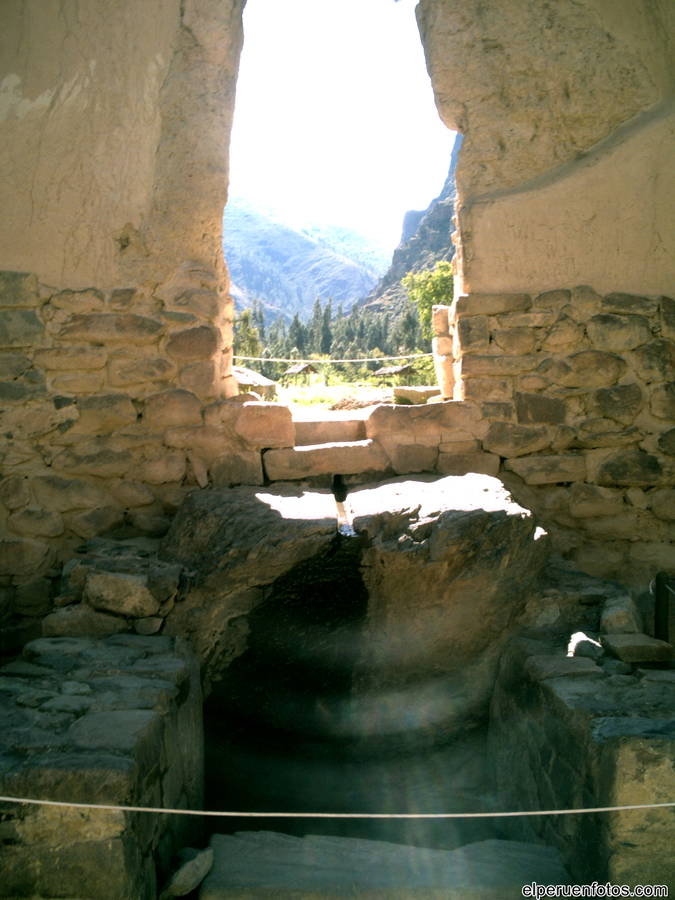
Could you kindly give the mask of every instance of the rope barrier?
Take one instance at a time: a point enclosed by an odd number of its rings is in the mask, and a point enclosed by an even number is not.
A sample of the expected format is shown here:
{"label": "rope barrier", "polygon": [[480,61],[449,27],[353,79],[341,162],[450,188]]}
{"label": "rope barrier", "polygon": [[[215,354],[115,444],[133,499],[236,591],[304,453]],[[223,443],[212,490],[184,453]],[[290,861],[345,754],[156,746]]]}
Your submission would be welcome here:
{"label": "rope barrier", "polygon": [[597,813],[675,807],[675,802],[654,803],[577,809],[463,813],[343,813],[309,812],[255,812],[233,811],[192,810],[123,805],[85,803],[0,796],[0,802],[39,805],[44,806],[80,809],[184,815],[232,818],[290,818],[347,819],[450,819],[499,818],[522,816],[589,814]]}
{"label": "rope barrier", "polygon": [[243,356],[235,355],[233,359],[238,360],[268,362],[300,363],[319,364],[346,363],[361,363],[405,359],[416,359],[433,357],[434,353],[419,353],[415,354],[410,354],[394,356],[383,356],[368,358],[336,359],[305,359],[293,358],[261,357]]}

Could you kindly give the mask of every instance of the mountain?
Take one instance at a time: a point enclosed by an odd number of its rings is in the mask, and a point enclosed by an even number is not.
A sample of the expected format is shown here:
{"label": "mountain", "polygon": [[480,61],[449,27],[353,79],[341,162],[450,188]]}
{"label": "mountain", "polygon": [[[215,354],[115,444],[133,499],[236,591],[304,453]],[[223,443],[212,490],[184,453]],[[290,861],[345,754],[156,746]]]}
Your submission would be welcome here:
{"label": "mountain", "polygon": [[453,147],[448,175],[439,196],[433,200],[425,211],[408,211],[404,218],[401,242],[394,252],[391,265],[374,288],[362,301],[363,305],[375,311],[391,309],[398,311],[406,305],[407,293],[400,283],[402,278],[410,271],[418,271],[431,268],[439,261],[452,259],[455,250],[450,238],[453,230],[454,203],[456,191],[455,180],[455,170],[462,137],[458,133]]}
{"label": "mountain", "polygon": [[250,307],[255,299],[260,300],[269,319],[282,316],[290,321],[297,311],[301,319],[309,318],[316,297],[333,300],[334,305],[342,304],[347,309],[369,293],[386,267],[388,260],[370,246],[365,238],[345,228],[316,225],[297,230],[270,217],[243,200],[234,197],[226,206],[223,221],[223,249],[232,280],[231,291],[238,309]]}

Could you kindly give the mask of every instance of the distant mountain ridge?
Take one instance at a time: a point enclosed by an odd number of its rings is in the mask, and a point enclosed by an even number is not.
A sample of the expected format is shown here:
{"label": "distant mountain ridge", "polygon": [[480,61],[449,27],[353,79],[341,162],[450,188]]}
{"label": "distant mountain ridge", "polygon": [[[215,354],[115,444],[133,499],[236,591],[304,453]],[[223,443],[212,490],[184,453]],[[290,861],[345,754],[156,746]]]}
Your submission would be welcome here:
{"label": "distant mountain ridge", "polygon": [[454,247],[451,240],[456,190],[455,172],[462,136],[458,134],[453,145],[448,175],[440,193],[424,211],[409,210],[404,217],[401,242],[394,252],[391,264],[378,283],[362,301],[363,305],[376,310],[392,309],[398,311],[406,304],[407,292],[401,285],[401,279],[410,271],[418,271],[431,268],[441,260],[451,260],[454,255]]}
{"label": "distant mountain ridge", "polygon": [[290,320],[297,312],[301,319],[309,318],[316,298],[332,299],[335,305],[341,304],[347,309],[368,294],[387,266],[388,259],[372,248],[366,239],[349,229],[333,226],[314,225],[298,230],[274,220],[245,201],[235,198],[227,204],[223,219],[223,247],[231,278],[231,292],[239,309],[251,306],[257,298],[270,319],[280,316]]}

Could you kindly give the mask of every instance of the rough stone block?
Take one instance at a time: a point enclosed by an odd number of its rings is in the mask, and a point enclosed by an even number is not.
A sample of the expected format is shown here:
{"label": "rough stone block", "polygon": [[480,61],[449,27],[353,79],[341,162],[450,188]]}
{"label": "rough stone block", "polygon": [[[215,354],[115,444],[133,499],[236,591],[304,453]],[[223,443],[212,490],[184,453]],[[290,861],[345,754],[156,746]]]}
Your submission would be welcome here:
{"label": "rough stone block", "polygon": [[104,505],[86,511],[70,514],[67,518],[68,527],[80,537],[85,538],[91,538],[111,530],[121,525],[124,519],[123,510],[118,507],[109,505]]}
{"label": "rough stone block", "polygon": [[659,382],[672,382],[675,378],[675,342],[665,339],[656,339],[638,348],[633,354],[633,358],[636,371],[646,383]]}
{"label": "rough stone block", "polygon": [[40,300],[38,278],[33,274],[22,272],[0,271],[0,307],[28,307],[37,306]]}
{"label": "rough stone block", "polygon": [[553,309],[543,309],[524,313],[512,313],[508,315],[497,316],[495,320],[496,327],[504,329],[524,328],[528,329],[537,328],[545,328],[555,323],[559,315]]}
{"label": "rough stone block", "polygon": [[241,399],[238,397],[246,395],[238,395],[238,396],[226,399],[221,399],[214,402],[205,407],[204,412],[204,421],[207,426],[217,427],[234,428],[234,422],[241,413],[242,407],[246,399]]}
{"label": "rough stone block", "polygon": [[8,522],[11,530],[18,534],[31,537],[57,537],[63,533],[64,527],[61,515],[57,512],[50,511],[39,507],[26,507],[10,516]]}
{"label": "rough stone block", "polygon": [[163,451],[159,449],[151,453],[147,454],[134,470],[134,474],[140,481],[152,484],[160,484],[170,482],[180,482],[185,475],[186,465],[186,456],[183,451],[173,450]]}
{"label": "rough stone block", "polygon": [[0,354],[0,378],[13,380],[24,375],[27,371],[31,369],[32,363],[29,357],[20,353],[14,353],[7,351],[2,351]]}
{"label": "rough stone block", "polygon": [[12,604],[13,610],[17,615],[29,617],[42,617],[52,609],[51,590],[51,581],[45,577],[38,577],[17,585]]}
{"label": "rough stone block", "polygon": [[111,434],[125,426],[135,424],[137,417],[136,410],[129,397],[124,394],[108,394],[78,399],[77,408],[79,415],[79,420],[72,426],[71,434]]}
{"label": "rough stone block", "polygon": [[435,470],[438,457],[438,448],[423,446],[412,444],[401,444],[393,448],[390,454],[390,459],[392,467],[397,474],[405,474],[419,472],[431,472]]}
{"label": "rough stone block", "polygon": [[644,634],[609,634],[601,636],[601,642],[612,654],[624,662],[633,663],[660,662],[670,662],[674,650],[671,644]]}
{"label": "rough stone block", "polygon": [[142,420],[152,429],[163,429],[169,427],[202,424],[201,402],[193,393],[183,389],[173,389],[146,397]]}
{"label": "rough stone block", "polygon": [[551,290],[535,296],[533,303],[535,307],[550,308],[558,310],[569,303],[571,298],[571,292],[568,290]]}
{"label": "rough stone block", "polygon": [[662,475],[662,468],[658,458],[639,449],[626,449],[617,451],[604,460],[599,467],[595,480],[601,485],[650,485],[658,483]]}
{"label": "rough stone block", "polygon": [[609,598],[605,601],[601,615],[600,625],[601,631],[607,634],[634,634],[641,633],[643,627],[642,618],[633,599],[629,594]]}
{"label": "rough stone block", "polygon": [[107,494],[102,488],[89,482],[76,479],[66,479],[58,476],[47,475],[33,477],[31,484],[37,500],[44,508],[62,512],[76,509],[101,506],[107,501]]}
{"label": "rough stone block", "polygon": [[654,515],[666,521],[675,521],[675,488],[663,488],[652,492],[649,496],[650,506]]}
{"label": "rough stone block", "polygon": [[51,379],[51,384],[52,390],[69,394],[88,394],[97,393],[104,387],[104,374],[102,370],[95,371],[75,372],[64,373],[56,376]]}
{"label": "rough stone block", "polygon": [[487,420],[515,421],[516,416],[515,407],[512,402],[500,401],[489,401],[482,403],[481,408],[482,415]]}
{"label": "rough stone block", "polygon": [[92,570],[86,575],[83,593],[83,598],[92,608],[122,616],[137,617],[155,616],[159,608],[159,602],[149,589],[146,575],[126,574],[127,573]]}
{"label": "rough stone block", "polygon": [[31,497],[26,477],[21,475],[9,475],[0,482],[0,500],[8,509],[13,510],[26,506],[30,503]]}
{"label": "rough stone block", "polygon": [[570,304],[566,310],[577,322],[586,322],[594,315],[600,312],[602,304],[602,298],[589,286],[584,285],[573,288]]}
{"label": "rough stone block", "polygon": [[661,330],[662,336],[671,340],[675,340],[675,300],[668,297],[661,297]]}
{"label": "rough stone block", "polygon": [[436,468],[441,475],[460,476],[473,473],[498,476],[500,468],[500,457],[494,454],[481,452],[469,453],[457,453],[439,452]]}
{"label": "rough stone block", "polygon": [[562,400],[537,394],[516,392],[514,396],[516,407],[518,422],[522,424],[537,423],[560,424],[565,421],[565,404]]}
{"label": "rough stone block", "polygon": [[163,332],[164,326],[156,320],[143,316],[132,314],[97,314],[75,314],[59,331],[58,338],[73,341],[81,340],[106,345],[111,343],[143,345],[155,342]]}
{"label": "rough stone block", "polygon": [[670,456],[675,456],[675,427],[661,434],[658,439],[657,443],[659,451],[664,454]]}
{"label": "rough stone block", "polygon": [[235,424],[235,431],[246,443],[255,448],[293,447],[295,440],[295,432],[290,409],[274,403],[258,402],[244,402]]}
{"label": "rough stone block", "polygon": [[568,508],[571,515],[577,518],[620,515],[624,510],[624,505],[622,495],[620,491],[589,484],[573,484],[569,491],[569,504]]}
{"label": "rough stone block", "polygon": [[95,611],[88,605],[81,603],[63,607],[46,616],[42,622],[42,634],[46,637],[79,636],[105,636],[128,631],[128,626],[124,618]]}
{"label": "rough stone block", "polygon": [[586,477],[586,462],[584,457],[580,455],[567,455],[545,456],[541,455],[507,460],[505,464],[505,468],[516,473],[528,484],[548,484],[562,482],[584,481]]}
{"label": "rough stone block", "polygon": [[496,343],[506,354],[515,355],[524,355],[532,353],[535,349],[537,341],[537,337],[535,332],[532,328],[526,327],[516,327],[512,328],[499,328],[494,331],[494,339]]}
{"label": "rough stone block", "polygon": [[441,453],[456,454],[468,454],[480,451],[480,442],[474,439],[466,440],[459,440],[455,441],[450,439],[439,444],[439,450]]}
{"label": "rough stone block", "polygon": [[502,422],[492,422],[483,441],[484,448],[503,457],[518,457],[539,451],[550,447],[551,437],[549,430],[546,426],[531,426]]}
{"label": "rough stone block", "polygon": [[115,289],[110,293],[109,302],[110,307],[117,310],[128,310],[133,304],[137,293],[134,288],[123,288],[119,289]]}
{"label": "rough stone block", "polygon": [[574,322],[571,318],[564,316],[553,325],[546,336],[541,343],[541,349],[545,351],[553,352],[565,350],[569,350],[583,346],[585,342],[583,326]]}
{"label": "rough stone block", "polygon": [[615,354],[594,350],[584,350],[567,357],[563,360],[549,359],[542,361],[537,368],[537,372],[555,382],[566,387],[582,387],[586,388],[607,387],[615,384],[628,368],[625,360]]}
{"label": "rough stone block", "polygon": [[590,448],[628,446],[635,444],[643,438],[642,432],[635,426],[622,427],[612,419],[595,418],[583,420],[577,424],[576,433],[577,445]]}
{"label": "rough stone block", "polygon": [[100,291],[89,289],[90,290],[76,291],[66,290],[52,295],[49,302],[52,307],[70,312],[81,313],[89,313],[99,311],[104,307],[104,299],[103,295]]}
{"label": "rough stone block", "polygon": [[628,314],[624,315],[617,315],[605,313],[593,317],[588,321],[586,328],[588,336],[597,349],[615,352],[620,352],[632,349],[650,340],[651,332],[648,319],[642,316]]}
{"label": "rough stone block", "polygon": [[467,377],[464,382],[464,395],[467,400],[478,401],[510,401],[513,396],[513,386],[511,381],[503,378],[485,378]]}
{"label": "rough stone block", "polygon": [[216,363],[210,359],[193,362],[181,368],[179,379],[181,386],[202,398],[211,398],[221,393]]}
{"label": "rough stone block", "polygon": [[268,478],[273,481],[295,480],[327,474],[361,474],[367,472],[385,472],[389,467],[389,460],[379,444],[373,440],[358,441],[305,446],[288,449],[270,449],[263,455],[263,465]]}
{"label": "rough stone block", "polygon": [[186,329],[171,335],[166,346],[166,351],[170,357],[182,361],[211,359],[220,347],[220,336],[215,326],[201,325],[194,328]]}
{"label": "rough stone block", "polygon": [[462,376],[511,376],[533,371],[538,365],[539,359],[535,354],[520,356],[490,355],[468,355],[462,359]]}
{"label": "rough stone block", "polygon": [[229,443],[222,429],[202,425],[197,426],[179,426],[168,428],[164,435],[164,443],[169,447],[195,451],[208,462],[211,462],[223,454]]}
{"label": "rough stone block", "polygon": [[44,327],[35,312],[31,309],[1,309],[0,314],[0,347],[30,347],[41,343],[44,333]]}
{"label": "rough stone block", "polygon": [[117,477],[125,475],[133,464],[132,454],[125,450],[117,451],[86,446],[75,450],[66,450],[58,454],[52,461],[52,468],[58,471],[65,471],[77,475],[92,475],[103,478],[108,477]]}
{"label": "rough stone block", "polygon": [[216,290],[198,289],[192,289],[184,292],[172,299],[171,304],[175,309],[187,311],[209,322],[216,321],[224,315],[224,302]]}
{"label": "rough stone block", "polygon": [[102,369],[106,362],[108,354],[104,348],[89,346],[74,346],[55,349],[44,349],[35,351],[34,360],[37,365],[50,371],[95,370]]}
{"label": "rough stone block", "polygon": [[44,542],[28,538],[8,538],[0,540],[0,575],[18,575],[22,576],[39,573],[45,566],[49,559],[49,547]]}
{"label": "rough stone block", "polygon": [[526,294],[474,294],[462,295],[457,298],[455,304],[455,316],[459,319],[467,316],[488,315],[516,312],[529,309],[532,304],[531,297]]}
{"label": "rough stone block", "polygon": [[601,302],[601,309],[605,312],[624,314],[628,313],[633,314],[638,314],[645,317],[650,318],[654,317],[658,311],[658,301],[645,297],[623,293],[611,293],[603,298]]}
{"label": "rough stone block", "polygon": [[650,398],[650,410],[656,417],[666,419],[671,421],[675,419],[675,380],[668,383],[655,386],[652,390]]}
{"label": "rough stone block", "polygon": [[128,481],[124,480],[112,483],[107,486],[111,496],[119,507],[124,508],[129,508],[146,506],[154,502],[155,498],[151,490],[145,485],[135,481]]}
{"label": "rough stone block", "polygon": [[641,388],[635,383],[621,384],[611,388],[598,389],[592,396],[592,408],[602,416],[614,419],[625,424],[630,424],[645,404]]}
{"label": "rough stone block", "polygon": [[590,677],[601,678],[604,674],[601,668],[590,658],[583,656],[575,656],[569,657],[565,656],[539,655],[534,654],[528,658],[524,667],[528,676],[534,680],[539,681],[551,678],[568,677]]}
{"label": "rough stone block", "polygon": [[108,369],[108,376],[111,385],[119,387],[136,384],[160,382],[170,380],[175,374],[175,365],[168,360],[160,357],[145,357],[137,358],[126,354],[111,358]]}
{"label": "rough stone block", "polygon": [[[458,320],[456,329],[457,351],[457,355],[474,352],[487,349],[490,337],[489,325],[487,316],[483,315],[469,316]],[[452,356],[452,349],[450,349],[447,354]]]}
{"label": "rough stone block", "polygon": [[261,453],[252,450],[231,452],[215,461],[210,468],[210,473],[214,486],[223,487],[231,485],[261,485],[264,481]]}

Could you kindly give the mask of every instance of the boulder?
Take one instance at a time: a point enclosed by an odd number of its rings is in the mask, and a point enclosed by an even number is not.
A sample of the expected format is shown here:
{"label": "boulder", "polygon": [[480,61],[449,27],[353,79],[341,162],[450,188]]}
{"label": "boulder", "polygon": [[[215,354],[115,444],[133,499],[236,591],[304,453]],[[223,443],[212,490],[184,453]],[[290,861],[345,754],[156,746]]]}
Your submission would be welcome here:
{"label": "boulder", "polygon": [[83,595],[85,601],[95,609],[124,616],[137,617],[155,616],[159,608],[159,602],[149,589],[146,577],[138,575],[94,570],[89,572],[86,577]]}
{"label": "boulder", "polygon": [[346,501],[355,531],[366,539],[361,566],[369,607],[362,628],[360,656],[355,666],[355,682],[367,698],[390,696],[400,690],[398,710],[358,716],[354,724],[369,733],[402,727],[410,711],[404,697],[411,685],[424,685],[429,691],[427,715],[442,721],[447,728],[480,718],[493,687],[499,648],[525,606],[529,589],[543,564],[545,548],[536,538],[533,515],[513,501],[501,483],[488,475],[470,474],[462,476],[399,478],[351,492]]}

